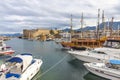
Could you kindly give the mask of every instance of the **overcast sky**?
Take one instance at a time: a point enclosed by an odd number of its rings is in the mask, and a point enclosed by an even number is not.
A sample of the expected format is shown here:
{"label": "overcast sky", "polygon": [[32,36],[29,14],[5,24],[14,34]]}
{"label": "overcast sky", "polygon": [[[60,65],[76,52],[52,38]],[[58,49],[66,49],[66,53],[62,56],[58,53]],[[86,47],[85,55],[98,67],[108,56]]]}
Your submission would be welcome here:
{"label": "overcast sky", "polygon": [[113,16],[115,17],[115,21],[119,21],[120,17],[120,1],[118,0],[0,0],[0,33],[13,32],[22,32],[23,29],[43,28],[49,28],[51,29],[56,27],[57,28],[65,28],[70,26],[70,16],[72,13],[73,17],[73,22],[74,28],[79,28],[80,24],[81,13],[83,12],[84,14],[84,24],[87,26],[95,26],[97,22],[97,9],[100,8],[102,14],[102,10],[106,11],[105,12],[105,14],[106,20],[111,19],[112,15]]}

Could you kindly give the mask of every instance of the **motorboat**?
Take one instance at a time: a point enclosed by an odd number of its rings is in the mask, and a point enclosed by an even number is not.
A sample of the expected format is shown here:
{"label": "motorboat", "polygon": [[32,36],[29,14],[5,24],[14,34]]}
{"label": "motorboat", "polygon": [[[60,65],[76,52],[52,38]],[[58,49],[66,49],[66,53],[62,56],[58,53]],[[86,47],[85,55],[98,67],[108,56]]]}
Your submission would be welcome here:
{"label": "motorboat", "polygon": [[14,53],[15,52],[11,47],[7,47],[5,43],[3,43],[5,42],[1,40],[0,43],[0,55],[10,55]]}
{"label": "motorboat", "polygon": [[23,53],[25,54],[20,54],[10,58],[11,59],[6,60],[6,62],[0,66],[0,80],[31,80],[39,71],[42,64],[43,63],[41,59],[33,59],[32,54],[28,53]]}
{"label": "motorboat", "polygon": [[14,53],[15,51],[10,47],[3,47],[0,51],[0,55],[10,55]]}
{"label": "motorboat", "polygon": [[94,63],[96,62],[90,63],[84,63],[84,65],[87,69],[88,70],[92,73],[99,76],[112,80],[120,80],[120,60],[116,60],[112,59],[114,60],[109,60],[109,62],[103,63]]}
{"label": "motorboat", "polygon": [[108,61],[110,59],[120,59],[120,48],[119,50],[120,46],[120,40],[114,40],[116,39],[112,40],[114,39],[110,39],[108,40],[104,43],[104,47],[97,48],[93,49],[87,49],[83,51],[75,50],[68,51],[68,53],[72,54],[74,56],[78,59],[86,62],[102,62],[107,60]]}
{"label": "motorboat", "polygon": [[76,58],[82,61],[87,62],[100,62],[109,61],[109,59],[118,59],[119,61],[120,58],[118,57],[109,55],[101,51],[102,52],[98,51],[90,50],[82,51],[78,51],[74,50],[76,51],[68,51],[68,53],[69,53],[75,57]]}
{"label": "motorboat", "polygon": [[108,41],[107,39],[103,45],[103,47],[98,48],[94,48],[95,51],[98,51],[106,53],[106,54],[118,57],[120,57],[120,39],[108,39]]}

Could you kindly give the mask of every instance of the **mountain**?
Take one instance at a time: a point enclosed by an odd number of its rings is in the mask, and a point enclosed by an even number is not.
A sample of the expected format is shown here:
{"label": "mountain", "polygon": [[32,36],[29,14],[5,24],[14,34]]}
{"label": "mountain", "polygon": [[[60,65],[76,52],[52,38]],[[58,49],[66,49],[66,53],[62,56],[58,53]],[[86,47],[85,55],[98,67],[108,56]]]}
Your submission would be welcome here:
{"label": "mountain", "polygon": [[[84,29],[83,27],[82,31],[93,30],[97,29],[96,28],[96,26],[86,26]],[[80,30],[81,32],[81,29],[76,29],[75,31],[79,32]]]}
{"label": "mountain", "polygon": [[70,32],[70,28],[66,28],[61,31],[65,32]]}
{"label": "mountain", "polygon": [[[119,25],[120,27],[120,22],[113,22],[113,23],[112,27],[113,25],[112,29],[117,30],[118,28]],[[108,23],[110,26],[110,28],[112,23],[111,22],[107,23],[109,22],[105,22],[105,24],[108,28]],[[104,28],[103,27],[103,23],[100,24],[100,29]]]}
{"label": "mountain", "polygon": [[17,33],[11,34],[13,33],[9,33],[5,34],[0,34],[0,36],[4,36],[11,37],[19,37],[23,35],[21,33]]}
{"label": "mountain", "polygon": [[[82,29],[82,31],[91,30],[95,30],[96,28],[96,26],[86,26],[86,27]],[[120,28],[120,22],[113,22],[113,24],[112,29],[117,30],[119,25]],[[109,22],[105,22],[106,28],[108,28],[108,23],[110,26],[111,28],[112,23],[111,22],[107,23]],[[103,29],[103,23],[100,24],[100,29]],[[76,31],[81,31],[81,29],[77,29]]]}

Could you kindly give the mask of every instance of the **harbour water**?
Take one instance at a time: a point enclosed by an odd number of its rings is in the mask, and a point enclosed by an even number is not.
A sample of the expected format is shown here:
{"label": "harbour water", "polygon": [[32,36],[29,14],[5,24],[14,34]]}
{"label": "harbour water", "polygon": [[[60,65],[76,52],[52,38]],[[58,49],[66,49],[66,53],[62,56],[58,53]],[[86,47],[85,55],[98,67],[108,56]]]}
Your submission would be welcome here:
{"label": "harbour water", "polygon": [[61,50],[61,45],[57,44],[53,41],[44,42],[36,41],[28,41],[28,40],[13,38],[15,39],[12,39],[8,41],[6,41],[6,44],[12,47],[16,52],[14,55],[22,53],[32,53],[34,57],[39,58],[41,58],[43,60],[43,64],[40,71],[39,72],[33,79],[34,80],[106,80],[106,79],[99,77],[93,74],[86,70],[84,66],[83,67],[83,62],[76,59],[70,55],[65,51]]}

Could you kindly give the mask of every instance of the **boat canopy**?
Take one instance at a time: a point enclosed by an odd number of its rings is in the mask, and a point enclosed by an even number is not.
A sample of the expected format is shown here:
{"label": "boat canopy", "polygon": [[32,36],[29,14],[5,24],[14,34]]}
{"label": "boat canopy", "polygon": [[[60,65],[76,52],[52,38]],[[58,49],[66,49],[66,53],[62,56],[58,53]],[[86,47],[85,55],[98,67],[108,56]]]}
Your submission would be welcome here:
{"label": "boat canopy", "polygon": [[25,53],[24,54],[20,54],[15,56],[16,57],[18,57],[22,59],[23,60],[22,65],[23,63],[23,67],[22,72],[30,65],[33,59],[33,58],[30,54],[26,53],[28,54]]}
{"label": "boat canopy", "polygon": [[12,62],[20,63],[21,65],[21,62],[23,67],[22,72],[24,72],[25,71],[27,67],[31,64],[33,59],[32,55],[28,53],[23,53],[25,54],[21,54],[14,56],[16,57],[13,57],[5,62],[9,62],[14,63]]}
{"label": "boat canopy", "polygon": [[120,60],[110,60],[110,63],[113,64],[120,65]]}
{"label": "boat canopy", "polygon": [[14,57],[6,61],[9,62],[15,62],[20,63],[24,61],[20,58],[18,57]]}

